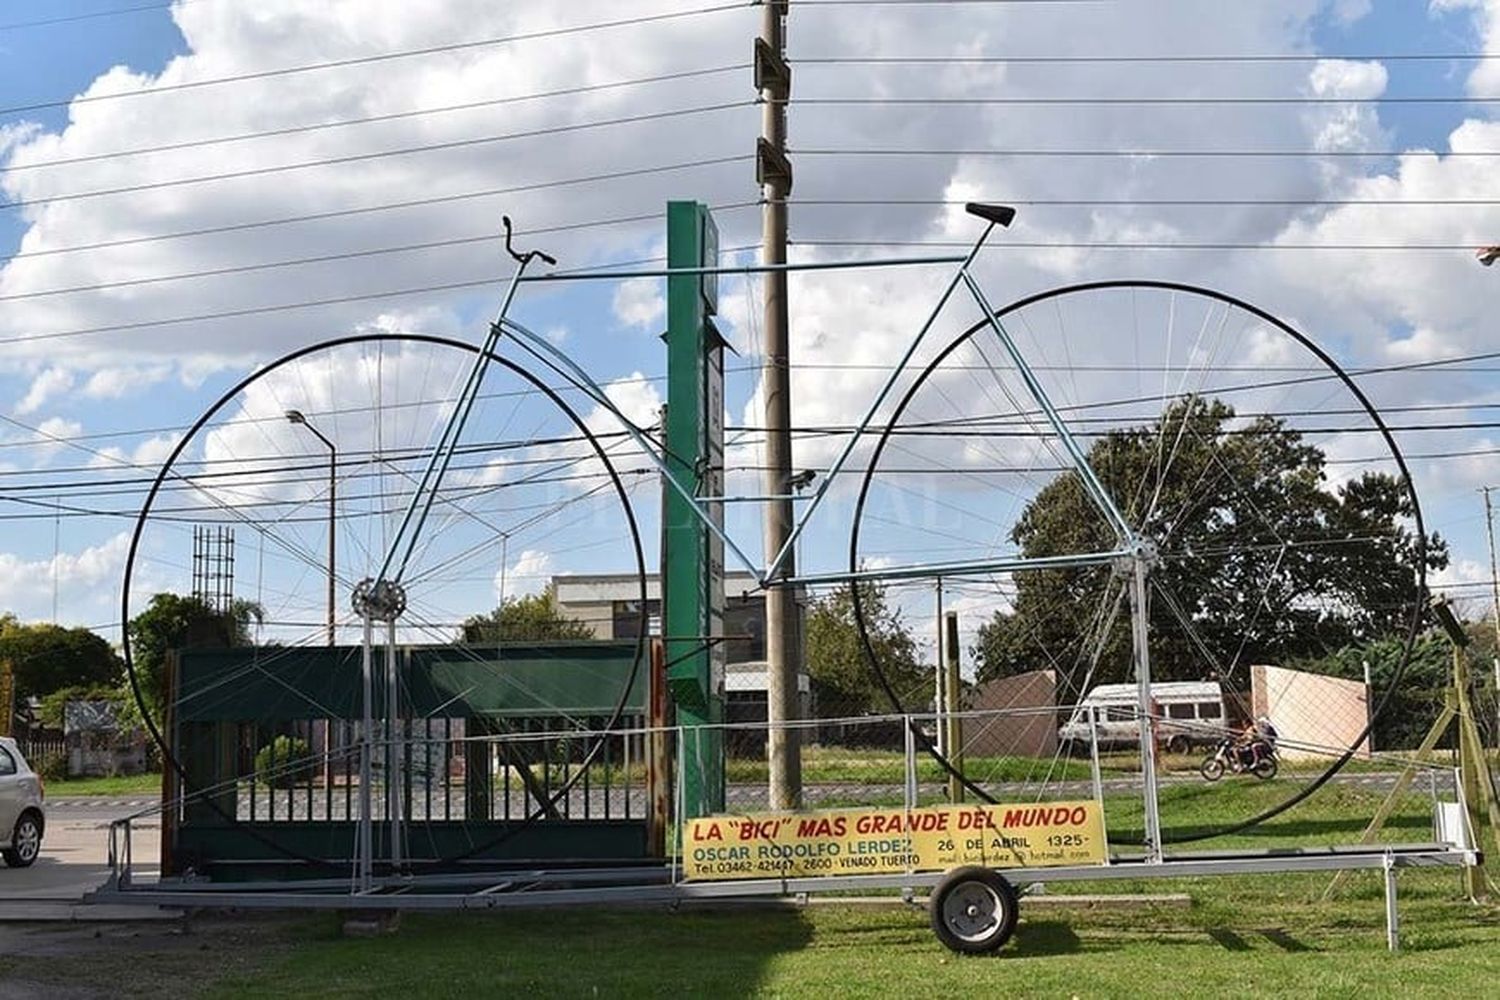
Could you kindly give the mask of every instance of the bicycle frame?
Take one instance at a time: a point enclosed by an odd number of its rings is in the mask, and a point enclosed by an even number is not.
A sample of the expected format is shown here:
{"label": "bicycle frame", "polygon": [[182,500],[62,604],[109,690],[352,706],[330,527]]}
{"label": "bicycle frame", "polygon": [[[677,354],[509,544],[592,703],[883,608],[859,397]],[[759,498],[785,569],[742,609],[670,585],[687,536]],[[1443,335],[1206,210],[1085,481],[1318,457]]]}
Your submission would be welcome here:
{"label": "bicycle frame", "polygon": [[[1143,555],[1141,542],[1100,482],[1085,454],[971,272],[974,261],[998,225],[995,206],[970,206],[970,212],[988,211],[986,228],[963,257],[907,258],[896,261],[859,262],[858,266],[958,262],[941,295],[866,409],[846,443],[811,495],[791,497],[807,504],[794,520],[791,532],[780,551],[764,564],[750,558],[711,516],[712,505],[725,502],[778,499],[694,495],[667,472],[660,447],[610,400],[606,392],[575,362],[547,340],[507,317],[504,307],[491,330],[508,332],[523,350],[610,413],[661,472],[670,488],[687,501],[694,513],[737,560],[766,587],[846,582],[858,579],[897,579],[1104,565]],[[812,517],[822,505],[838,476],[843,472],[861,438],[868,433],[907,365],[926,341],[937,320],[961,285],[969,293],[1019,374],[1027,392],[1061,442],[1087,494],[1116,533],[1117,547],[1106,551],[1037,558],[1013,557],[958,561],[843,573],[785,576],[779,574]],[[720,267],[613,272],[589,278],[660,277],[726,273],[737,274],[798,269],[798,264],[772,267]],[[559,274],[548,279],[565,280]]]}

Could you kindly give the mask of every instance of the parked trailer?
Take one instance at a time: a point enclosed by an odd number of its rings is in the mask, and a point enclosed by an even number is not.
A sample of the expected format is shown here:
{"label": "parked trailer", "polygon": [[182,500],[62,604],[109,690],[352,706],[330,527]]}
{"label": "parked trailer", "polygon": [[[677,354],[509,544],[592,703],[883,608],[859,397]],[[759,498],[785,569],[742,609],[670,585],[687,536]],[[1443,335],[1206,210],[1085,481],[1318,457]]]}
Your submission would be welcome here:
{"label": "parked trailer", "polygon": [[87,903],[180,908],[371,911],[450,911],[658,904],[668,906],[722,900],[772,900],[818,893],[849,893],[901,888],[909,900],[917,889],[929,889],[927,907],[934,932],[944,945],[957,952],[974,954],[998,951],[1014,934],[1024,893],[1038,883],[1370,870],[1383,872],[1388,948],[1399,949],[1396,872],[1404,868],[1473,866],[1482,862],[1479,852],[1463,842],[1341,847],[1263,852],[1205,852],[1170,855],[1157,862],[1141,856],[1114,856],[1104,865],[1014,868],[965,865],[945,871],[728,880],[685,881],[676,865],[649,867],[516,868],[451,874],[377,877],[370,892],[350,893],[348,879],[285,882],[209,883],[181,879],[137,884],[130,874],[129,820],[121,820],[111,830],[111,876],[104,886],[84,897]]}

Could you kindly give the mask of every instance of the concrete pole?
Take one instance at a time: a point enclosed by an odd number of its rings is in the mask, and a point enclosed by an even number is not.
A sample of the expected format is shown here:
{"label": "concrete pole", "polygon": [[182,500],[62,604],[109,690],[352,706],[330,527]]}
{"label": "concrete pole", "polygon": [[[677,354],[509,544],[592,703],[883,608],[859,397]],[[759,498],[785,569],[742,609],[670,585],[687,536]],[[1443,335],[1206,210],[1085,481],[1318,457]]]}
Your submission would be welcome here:
{"label": "concrete pole", "polygon": [[938,753],[945,758],[949,756],[947,729],[944,722],[948,701],[946,694],[947,676],[944,639],[944,612],[942,578],[935,580],[936,608],[936,628],[934,721],[937,749]]}
{"label": "concrete pole", "polygon": [[[955,769],[961,773],[963,769],[963,745],[960,695],[961,691],[958,616],[957,612],[948,612],[945,619],[945,635],[943,672],[945,677],[945,725],[947,749],[946,755]],[[949,802],[958,803],[963,802],[964,784],[957,775],[949,774]]]}
{"label": "concrete pole", "polygon": [[[771,585],[766,594],[769,791],[771,809],[785,810],[801,807],[800,733],[787,725],[798,718],[798,679],[801,672],[800,620],[795,588]],[[764,306],[765,364],[763,379],[766,437],[766,493],[772,497],[765,515],[765,548],[768,562],[775,559],[790,538],[793,522],[790,481],[792,473],[787,282],[785,270],[766,273]],[[763,194],[763,264],[776,265],[786,263],[787,201],[791,186],[791,172],[785,161],[786,105],[790,92],[790,74],[784,60],[786,0],[772,0],[763,4],[763,21],[756,51],[757,80],[763,107],[762,137],[758,146],[757,171]],[[795,576],[795,553],[790,551],[776,574],[780,578]]]}
{"label": "concrete pole", "polygon": [[1487,486],[1482,489],[1484,498],[1489,557],[1491,565],[1492,585],[1492,624],[1494,628],[1496,642],[1495,653],[1492,659],[1492,669],[1494,674],[1496,706],[1496,726],[1495,743],[1500,748],[1500,572],[1497,572],[1497,565],[1492,505],[1490,494],[1493,487]]}

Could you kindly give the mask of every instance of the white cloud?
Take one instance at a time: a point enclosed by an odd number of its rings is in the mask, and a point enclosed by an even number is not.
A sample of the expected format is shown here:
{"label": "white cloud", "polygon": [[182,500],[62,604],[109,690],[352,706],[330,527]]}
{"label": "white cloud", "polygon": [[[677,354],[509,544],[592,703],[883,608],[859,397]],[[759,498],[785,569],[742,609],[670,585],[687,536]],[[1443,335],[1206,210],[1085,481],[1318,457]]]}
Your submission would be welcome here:
{"label": "white cloud", "polygon": [[69,370],[53,367],[42,370],[32,382],[27,393],[16,405],[16,414],[26,415],[36,411],[57,395],[67,392],[74,384],[74,376]]}
{"label": "white cloud", "polygon": [[94,399],[116,399],[135,394],[160,382],[168,376],[171,367],[166,365],[148,365],[144,366],[122,366],[101,368],[91,374],[81,391],[87,397]]}
{"label": "white cloud", "polygon": [[60,552],[55,557],[43,559],[27,559],[10,552],[0,552],[0,606],[19,608],[23,617],[41,617],[44,608],[49,607],[55,578],[59,592],[69,594],[75,609],[79,600],[87,601],[90,606],[103,606],[114,601],[130,539],[129,532],[120,532],[102,543],[76,552]]}
{"label": "white cloud", "polygon": [[649,331],[658,330],[665,316],[666,304],[659,279],[638,278],[625,281],[617,286],[612,301],[613,316],[623,325],[640,328]]}
{"label": "white cloud", "polygon": [[497,571],[494,580],[496,604],[501,603],[506,598],[514,598],[521,595],[540,593],[550,581],[554,571],[552,555],[545,551],[528,549],[523,551],[514,564]]}

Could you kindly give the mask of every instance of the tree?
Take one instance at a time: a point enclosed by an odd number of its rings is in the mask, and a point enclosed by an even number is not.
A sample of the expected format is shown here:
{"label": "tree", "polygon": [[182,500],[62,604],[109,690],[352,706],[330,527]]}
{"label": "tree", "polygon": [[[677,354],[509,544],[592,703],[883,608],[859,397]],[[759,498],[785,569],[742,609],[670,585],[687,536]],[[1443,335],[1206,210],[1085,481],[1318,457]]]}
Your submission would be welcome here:
{"label": "tree", "polygon": [[[834,717],[892,709],[888,698],[872,671],[858,631],[851,586],[846,585],[809,604],[805,618],[807,667],[819,716]],[[932,690],[933,669],[919,662],[915,642],[899,610],[888,605],[884,588],[875,582],[858,583],[861,607],[873,651],[902,704],[925,704]]]}
{"label": "tree", "polygon": [[85,628],[66,628],[46,623],[22,624],[12,614],[0,615],[0,660],[7,660],[12,666],[15,688],[15,704],[19,708],[30,698],[43,698],[63,688],[117,685],[123,668],[120,658],[106,640]]}
{"label": "tree", "polygon": [[[1405,525],[1412,512],[1405,491],[1394,477],[1371,472],[1331,488],[1325,479],[1325,454],[1280,420],[1264,416],[1241,422],[1224,402],[1193,397],[1173,405],[1150,427],[1111,432],[1088,449],[1090,464],[1127,519],[1146,538],[1156,542],[1164,557],[1153,569],[1150,614],[1153,677],[1163,680],[1204,678],[1242,664],[1318,657],[1400,631],[1418,598],[1415,573],[1417,538]],[[1014,604],[980,628],[974,649],[982,680],[1049,666],[1070,669],[1099,657],[1095,682],[1128,680],[1131,660],[1130,620],[1122,583],[1108,566],[1018,572]],[[1025,508],[1010,536],[1026,557],[1106,551],[1116,546],[1115,536],[1071,470],[1050,481]],[[1428,569],[1447,563],[1446,545],[1435,535],[1428,540]]]}
{"label": "tree", "polygon": [[165,664],[169,651],[188,648],[228,648],[253,645],[250,625],[263,619],[263,609],[253,601],[235,600],[228,612],[219,612],[200,598],[164,592],[154,595],[146,609],[129,622],[132,663],[145,707],[153,720],[160,720],[167,697]]}
{"label": "tree", "polygon": [[506,598],[501,605],[488,614],[469,617],[462,626],[462,641],[469,644],[494,644],[502,642],[557,641],[594,639],[594,633],[587,624],[562,614],[557,607],[554,592],[550,586],[541,593]]}

